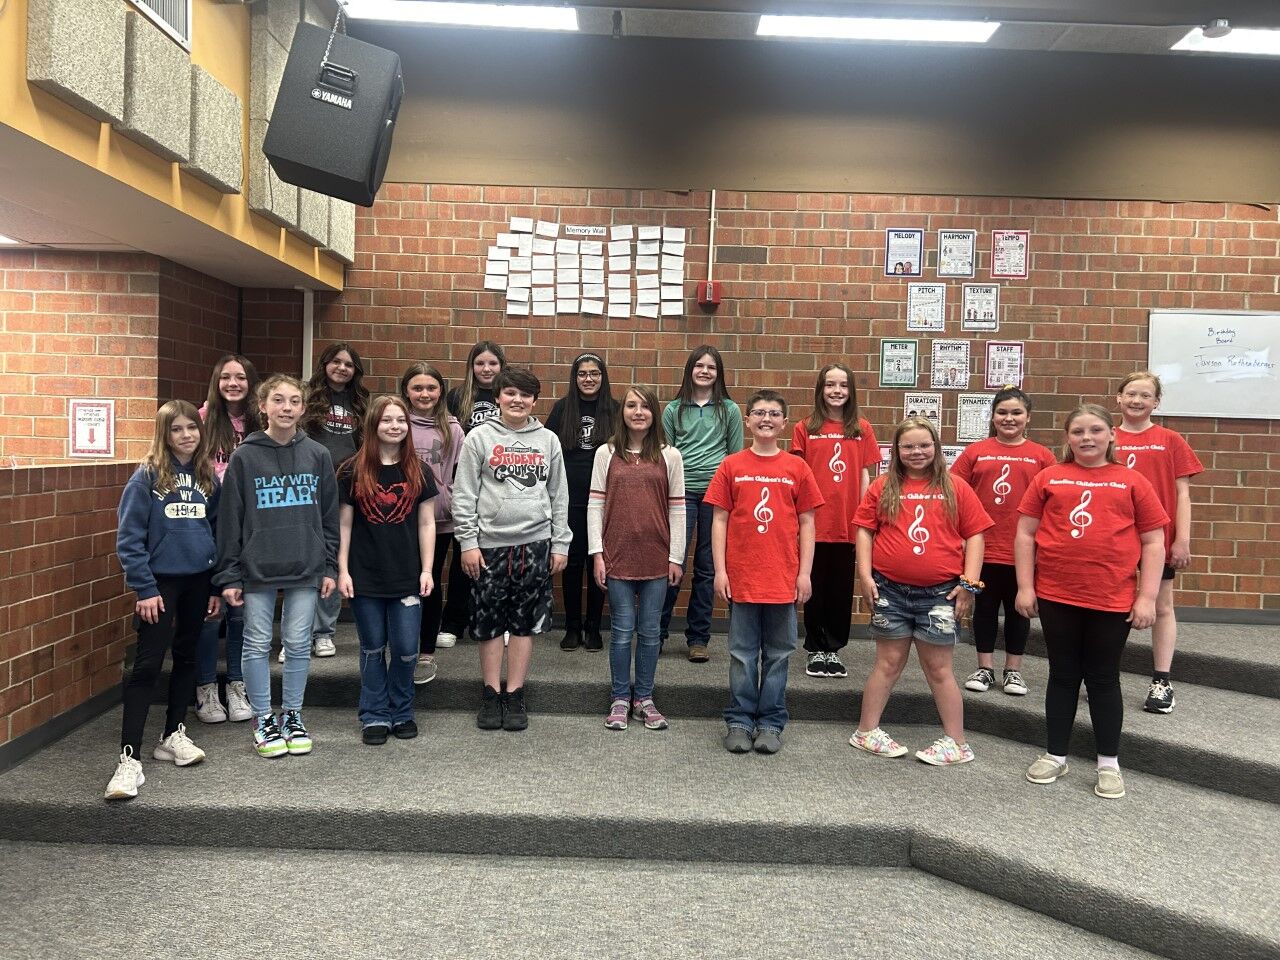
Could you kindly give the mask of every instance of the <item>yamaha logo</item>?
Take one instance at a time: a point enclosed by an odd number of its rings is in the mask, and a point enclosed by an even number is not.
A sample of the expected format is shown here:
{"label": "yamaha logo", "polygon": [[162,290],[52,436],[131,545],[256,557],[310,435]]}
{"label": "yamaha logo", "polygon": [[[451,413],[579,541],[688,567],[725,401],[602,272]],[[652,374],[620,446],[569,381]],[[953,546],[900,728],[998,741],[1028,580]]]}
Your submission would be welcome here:
{"label": "yamaha logo", "polygon": [[348,110],[353,110],[353,104],[352,98],[344,96],[316,87],[311,90],[311,98]]}

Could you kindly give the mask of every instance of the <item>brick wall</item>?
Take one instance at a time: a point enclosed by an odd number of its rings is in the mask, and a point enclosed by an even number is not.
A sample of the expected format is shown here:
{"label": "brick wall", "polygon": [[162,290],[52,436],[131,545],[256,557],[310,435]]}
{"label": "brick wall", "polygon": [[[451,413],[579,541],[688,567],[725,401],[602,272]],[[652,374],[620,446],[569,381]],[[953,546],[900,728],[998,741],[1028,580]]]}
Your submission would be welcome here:
{"label": "brick wall", "polygon": [[221,356],[236,351],[237,288],[166,260],[158,262],[158,352],[156,398],[161,401],[174,398],[187,399],[199,406],[207,394],[212,368]]}
{"label": "brick wall", "polygon": [[115,463],[0,469],[0,501],[5,511],[0,537],[0,745],[120,682],[126,646],[134,640],[130,625],[135,596],[126,592],[115,554],[116,509],[122,488],[133,468],[129,463]]}
{"label": "brick wall", "polygon": [[[563,391],[568,363],[585,347],[607,354],[613,384],[656,383],[663,398],[672,396],[689,349],[706,340],[722,349],[737,399],[759,386],[780,388],[802,416],[810,406],[816,370],[826,361],[842,357],[857,373],[864,411],[882,437],[900,419],[902,391],[877,388],[879,338],[910,335],[922,340],[921,390],[928,374],[927,335],[906,333],[906,281],[882,276],[885,227],[924,227],[931,235],[940,227],[978,230],[979,281],[989,273],[990,230],[1007,228],[1033,231],[1030,278],[1001,282],[1004,317],[998,334],[961,334],[957,329],[959,282],[950,282],[948,336],[973,340],[975,389],[980,389],[986,338],[1027,341],[1027,389],[1037,401],[1033,438],[1057,446],[1061,414],[1084,398],[1110,403],[1119,378],[1145,364],[1147,312],[1153,308],[1280,310],[1280,225],[1276,211],[1234,205],[834,194],[718,193],[717,277],[725,282],[725,304],[711,317],[696,309],[692,282],[706,271],[707,193],[388,184],[374,208],[357,216],[357,257],[340,300],[317,311],[316,344],[348,338],[366,355],[373,389],[390,390],[408,360],[431,359],[457,378],[470,345],[481,337],[503,342],[513,362],[532,364],[544,381],[543,414]],[[571,316],[507,318],[499,294],[481,290],[484,251],[513,215],[584,224],[658,224],[689,227],[685,318],[606,320]],[[1194,559],[1191,572],[1179,580],[1179,605],[1280,610],[1280,490],[1269,487],[1280,466],[1280,421],[1167,418],[1165,424],[1185,434],[1208,468],[1194,485]],[[286,339],[291,319],[268,302],[271,338]],[[955,400],[949,391],[944,406],[944,442],[954,442]]]}

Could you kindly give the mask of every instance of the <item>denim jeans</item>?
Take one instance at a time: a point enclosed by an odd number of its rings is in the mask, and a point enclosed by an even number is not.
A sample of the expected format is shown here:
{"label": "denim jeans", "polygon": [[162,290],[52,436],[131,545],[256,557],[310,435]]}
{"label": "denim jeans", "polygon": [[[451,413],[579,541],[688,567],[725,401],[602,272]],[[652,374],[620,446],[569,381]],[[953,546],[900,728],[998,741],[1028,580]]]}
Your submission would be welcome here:
{"label": "denim jeans", "polygon": [[[694,554],[692,583],[687,613],[685,634],[688,645],[708,645],[710,638],[713,603],[714,571],[711,543],[711,531],[714,507],[703,502],[704,491],[694,493],[687,493],[685,499],[686,544],[692,544],[696,527],[697,540]],[[680,588],[678,584],[668,588],[661,618],[661,635],[664,641],[669,632],[669,626]]]}
{"label": "denim jeans", "polygon": [[[635,581],[607,578],[607,586],[611,615],[610,647],[611,699],[633,698],[640,699],[652,696],[657,663],[660,649],[660,617],[668,583],[665,578]],[[631,682],[632,642],[636,636],[634,688]]]}
{"label": "denim jeans", "polygon": [[334,638],[336,630],[336,625],[341,609],[342,598],[339,590],[335,589],[326,600],[318,597],[312,625],[310,638],[312,643],[321,637]]}
{"label": "denim jeans", "polygon": [[[385,598],[356,595],[350,602],[359,635],[361,686],[358,716],[363,727],[378,725],[392,726],[413,720],[414,672],[418,657],[422,607],[418,597]],[[386,661],[389,646],[390,669]]]}
{"label": "denim jeans", "polygon": [[797,621],[794,604],[764,604],[731,602],[728,634],[730,702],[724,713],[726,725],[753,731],[768,729],[782,731],[789,718],[785,698],[789,659],[797,644]]}
{"label": "denim jeans", "polygon": [[308,584],[279,591],[275,588],[245,590],[243,609],[244,626],[242,664],[246,691],[256,717],[271,713],[270,653],[276,597],[278,592],[283,593],[283,606],[281,618],[281,638],[285,653],[282,681],[282,709],[287,710],[301,710],[309,671],[311,628],[319,595],[317,585]]}
{"label": "denim jeans", "polygon": [[198,668],[197,685],[204,685],[217,682],[218,676],[217,670],[220,626],[226,620],[226,675],[228,682],[243,680],[242,655],[244,624],[243,608],[236,608],[225,604],[223,615],[204,623],[198,643]]}

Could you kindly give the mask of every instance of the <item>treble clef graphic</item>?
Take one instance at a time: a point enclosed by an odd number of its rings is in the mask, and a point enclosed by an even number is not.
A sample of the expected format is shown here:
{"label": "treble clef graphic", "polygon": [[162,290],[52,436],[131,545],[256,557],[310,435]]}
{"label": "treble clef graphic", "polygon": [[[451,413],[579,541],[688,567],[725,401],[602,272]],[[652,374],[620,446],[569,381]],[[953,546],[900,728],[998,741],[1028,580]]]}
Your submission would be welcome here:
{"label": "treble clef graphic", "polygon": [[995,504],[999,505],[1003,503],[1005,498],[1012,492],[1012,487],[1008,480],[1011,470],[1010,464],[1006,463],[1002,465],[999,476],[993,485],[992,489],[996,496],[994,500]]}
{"label": "treble clef graphic", "polygon": [[770,497],[769,488],[765,487],[762,491],[760,499],[753,511],[753,515],[758,522],[757,531],[762,534],[766,532],[774,516],[773,510],[766,505]]}
{"label": "treble clef graphic", "polygon": [[1086,489],[1081,494],[1080,502],[1070,511],[1069,519],[1074,528],[1071,532],[1072,538],[1081,538],[1084,534],[1085,528],[1092,524],[1093,518],[1087,509],[1091,502],[1092,492]]}
{"label": "treble clef graphic", "polygon": [[930,539],[930,532],[923,524],[925,516],[925,509],[922,504],[915,507],[915,519],[908,529],[908,537],[917,544],[913,548],[913,554],[922,555],[925,551],[925,545]]}
{"label": "treble clef graphic", "polygon": [[832,473],[832,479],[834,483],[838,483],[842,482],[842,475],[847,470],[847,466],[842,457],[842,447],[840,442],[835,442],[833,456],[829,461],[828,466]]}
{"label": "treble clef graphic", "polygon": [[1131,452],[1128,456],[1126,460],[1126,466],[1131,469],[1134,469],[1136,465],[1136,453]]}

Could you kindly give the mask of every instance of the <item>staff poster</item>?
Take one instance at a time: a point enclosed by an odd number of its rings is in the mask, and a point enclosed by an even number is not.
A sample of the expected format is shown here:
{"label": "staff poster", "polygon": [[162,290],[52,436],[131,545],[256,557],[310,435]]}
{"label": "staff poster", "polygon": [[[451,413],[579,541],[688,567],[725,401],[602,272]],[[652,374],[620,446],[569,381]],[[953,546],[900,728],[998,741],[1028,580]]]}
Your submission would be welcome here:
{"label": "staff poster", "polygon": [[1024,374],[1024,342],[987,341],[985,385],[987,389],[1000,389],[1007,385],[1021,387]]}

